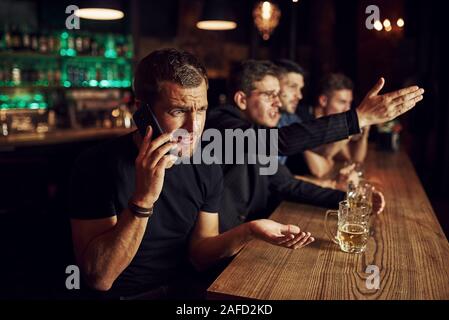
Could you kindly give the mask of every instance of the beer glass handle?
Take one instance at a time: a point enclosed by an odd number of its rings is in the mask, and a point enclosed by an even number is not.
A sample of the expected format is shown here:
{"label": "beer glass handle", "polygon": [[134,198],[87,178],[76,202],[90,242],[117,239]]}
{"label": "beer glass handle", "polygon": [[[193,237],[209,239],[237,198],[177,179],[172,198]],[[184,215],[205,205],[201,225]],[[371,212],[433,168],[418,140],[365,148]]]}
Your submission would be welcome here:
{"label": "beer glass handle", "polygon": [[335,235],[330,231],[328,223],[328,217],[332,215],[336,215],[338,218],[338,211],[336,210],[327,210],[325,216],[325,229],[326,233],[328,236],[334,243],[339,244],[337,240],[336,239],[336,235]]}

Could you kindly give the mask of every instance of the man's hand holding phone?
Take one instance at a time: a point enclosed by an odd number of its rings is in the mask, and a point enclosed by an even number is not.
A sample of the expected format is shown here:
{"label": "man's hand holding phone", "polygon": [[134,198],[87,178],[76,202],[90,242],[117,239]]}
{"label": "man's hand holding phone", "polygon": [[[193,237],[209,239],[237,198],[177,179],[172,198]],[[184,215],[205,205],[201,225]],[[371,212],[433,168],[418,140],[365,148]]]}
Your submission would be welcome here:
{"label": "man's hand holding phone", "polygon": [[176,147],[176,142],[171,142],[172,134],[170,133],[164,133],[155,139],[152,139],[153,130],[151,126],[148,126],[145,137],[143,138],[138,155],[135,161],[136,173],[136,182],[135,191],[131,201],[140,207],[151,208],[158,199],[163,186],[165,173],[165,169],[169,168],[176,162],[177,157],[168,153],[171,149]]}

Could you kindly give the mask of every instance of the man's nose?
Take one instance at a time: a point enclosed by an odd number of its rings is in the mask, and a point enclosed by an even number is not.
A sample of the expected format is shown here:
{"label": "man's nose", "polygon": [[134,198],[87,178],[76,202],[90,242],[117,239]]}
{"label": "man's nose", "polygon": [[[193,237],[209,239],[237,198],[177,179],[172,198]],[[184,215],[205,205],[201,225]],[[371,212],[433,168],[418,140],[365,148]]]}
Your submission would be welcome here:
{"label": "man's nose", "polygon": [[196,125],[197,117],[196,112],[189,112],[186,118],[186,120],[183,127],[186,130],[190,133],[194,132],[196,130],[194,130]]}
{"label": "man's nose", "polygon": [[272,106],[277,108],[281,108],[282,107],[282,103],[280,99],[280,96],[278,95],[277,94],[273,101],[273,105]]}

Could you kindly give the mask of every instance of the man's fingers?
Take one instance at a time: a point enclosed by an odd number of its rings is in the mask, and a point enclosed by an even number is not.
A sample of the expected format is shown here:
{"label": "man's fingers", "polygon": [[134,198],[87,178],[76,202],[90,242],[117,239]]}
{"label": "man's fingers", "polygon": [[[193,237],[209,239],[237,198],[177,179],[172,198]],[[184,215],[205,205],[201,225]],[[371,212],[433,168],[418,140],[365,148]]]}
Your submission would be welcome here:
{"label": "man's fingers", "polygon": [[147,151],[151,141],[151,137],[153,132],[153,130],[151,126],[148,126],[147,128],[145,137],[143,137],[142,141],[137,158],[139,159],[143,158]]}
{"label": "man's fingers", "polygon": [[395,98],[392,101],[391,99],[391,103],[395,105],[399,105],[408,101],[416,98],[423,95],[424,93],[424,89],[421,89],[414,91],[400,96]]}
{"label": "man's fingers", "polygon": [[295,235],[300,233],[300,229],[298,226],[290,224],[286,225],[282,225],[280,230],[281,234],[286,235],[290,234],[294,234]]}
{"label": "man's fingers", "polygon": [[302,240],[298,242],[294,245],[301,247],[306,243],[307,243],[307,242],[311,236],[310,232],[309,234],[308,232],[307,236],[302,239],[300,239]]}
{"label": "man's fingers", "polygon": [[299,241],[307,237],[307,233],[303,232],[301,232],[301,233],[297,235],[292,239],[288,241],[284,244],[284,246],[289,247],[293,245]]}
{"label": "man's fingers", "polygon": [[309,237],[307,241],[303,244],[298,244],[293,247],[293,249],[296,249],[304,247],[311,243],[315,241],[315,238],[311,237]]}
{"label": "man's fingers", "polygon": [[161,159],[163,157],[173,148],[177,145],[173,142],[169,142],[164,145],[163,145],[153,152],[147,154],[148,160],[149,168],[154,168],[158,163]]}
{"label": "man's fingers", "polygon": [[404,96],[408,94],[418,92],[419,92],[421,89],[423,93],[425,91],[417,86],[416,85],[404,88],[403,88],[383,95],[381,96],[391,101],[392,100],[396,99],[402,96]]}
{"label": "man's fingers", "polygon": [[304,235],[303,237],[301,233],[301,237],[297,237],[297,238],[291,241],[286,244],[287,247],[292,247],[299,244],[304,243],[308,240],[311,235],[310,232],[304,233]]}
{"label": "man's fingers", "polygon": [[175,162],[177,157],[173,155],[164,155],[157,164],[157,170],[159,174],[164,170],[172,165],[173,162]]}
{"label": "man's fingers", "polygon": [[385,80],[382,76],[370,91],[369,91],[367,95],[370,97],[377,95],[382,89],[385,83]]}
{"label": "man's fingers", "polygon": [[172,137],[172,133],[165,133],[163,134],[162,134],[157,138],[151,141],[150,146],[147,152],[147,154],[151,154],[153,152],[165,143],[170,141]]}
{"label": "man's fingers", "polygon": [[296,237],[292,234],[291,234],[278,238],[275,240],[276,244],[281,245],[283,245],[288,242],[295,238]]}
{"label": "man's fingers", "polygon": [[422,95],[410,100],[405,102],[399,105],[395,106],[394,113],[394,115],[392,119],[397,117],[402,114],[413,108],[416,104],[417,103],[423,99],[423,97]]}

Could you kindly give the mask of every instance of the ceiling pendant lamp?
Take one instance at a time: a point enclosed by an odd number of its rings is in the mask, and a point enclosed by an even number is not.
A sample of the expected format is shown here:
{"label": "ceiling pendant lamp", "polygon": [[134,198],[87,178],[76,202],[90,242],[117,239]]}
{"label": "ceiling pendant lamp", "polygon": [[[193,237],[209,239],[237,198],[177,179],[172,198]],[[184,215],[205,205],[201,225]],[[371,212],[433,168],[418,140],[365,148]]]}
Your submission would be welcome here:
{"label": "ceiling pendant lamp", "polygon": [[262,1],[258,2],[254,8],[253,13],[254,22],[257,28],[261,34],[264,40],[268,40],[272,33],[279,23],[281,12],[277,5],[269,1]]}
{"label": "ceiling pendant lamp", "polygon": [[121,9],[121,6],[115,1],[85,1],[81,7],[73,13],[77,16],[84,19],[95,20],[118,20],[124,18],[124,13]]}
{"label": "ceiling pendant lamp", "polygon": [[237,26],[233,13],[228,1],[224,0],[205,0],[203,10],[200,19],[196,24],[197,28],[204,30],[212,30],[216,31],[229,30],[235,29]]}

